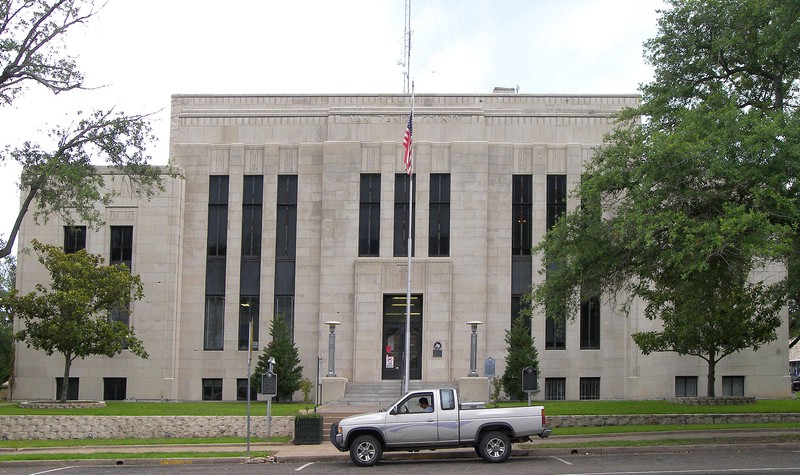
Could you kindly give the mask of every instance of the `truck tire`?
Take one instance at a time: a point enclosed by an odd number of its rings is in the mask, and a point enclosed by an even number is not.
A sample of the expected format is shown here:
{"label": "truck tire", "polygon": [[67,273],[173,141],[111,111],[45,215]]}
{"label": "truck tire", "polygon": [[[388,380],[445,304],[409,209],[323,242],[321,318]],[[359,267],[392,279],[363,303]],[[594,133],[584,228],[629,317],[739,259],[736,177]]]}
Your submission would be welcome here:
{"label": "truck tire", "polygon": [[380,459],[382,455],[382,447],[376,438],[370,435],[362,435],[355,439],[350,448],[350,457],[352,462],[356,465],[362,467],[374,466]]}
{"label": "truck tire", "polygon": [[506,461],[509,457],[511,453],[511,443],[509,438],[505,433],[497,431],[493,431],[485,434],[481,439],[477,448],[479,454],[484,461],[491,463],[501,463]]}

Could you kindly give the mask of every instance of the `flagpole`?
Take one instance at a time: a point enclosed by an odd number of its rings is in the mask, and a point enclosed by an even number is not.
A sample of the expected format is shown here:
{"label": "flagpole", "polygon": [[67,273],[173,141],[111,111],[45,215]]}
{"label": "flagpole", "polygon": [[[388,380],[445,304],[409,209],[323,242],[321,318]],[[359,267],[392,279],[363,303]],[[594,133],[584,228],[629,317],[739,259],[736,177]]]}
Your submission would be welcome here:
{"label": "flagpole", "polygon": [[[407,284],[406,307],[406,316],[404,372],[404,392],[410,391],[410,343],[411,327],[410,323],[411,303],[412,265],[412,252],[413,244],[412,240],[413,220],[413,201],[414,165],[412,152],[413,144],[413,140],[409,144],[409,167],[407,171],[409,176],[409,207],[407,253]],[[414,111],[414,84],[412,80],[411,87],[411,110],[409,122],[412,120]]]}

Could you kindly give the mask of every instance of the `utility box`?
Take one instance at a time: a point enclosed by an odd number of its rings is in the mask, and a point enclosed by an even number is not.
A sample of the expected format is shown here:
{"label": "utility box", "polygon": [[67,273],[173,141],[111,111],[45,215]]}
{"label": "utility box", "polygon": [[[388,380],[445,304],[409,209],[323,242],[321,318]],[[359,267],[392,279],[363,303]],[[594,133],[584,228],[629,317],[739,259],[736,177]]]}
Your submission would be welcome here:
{"label": "utility box", "polygon": [[523,369],[522,374],[522,391],[534,391],[538,389],[538,371],[532,367],[528,366]]}
{"label": "utility box", "polygon": [[277,395],[277,375],[270,370],[262,375],[261,394],[265,395],[269,397],[273,397]]}

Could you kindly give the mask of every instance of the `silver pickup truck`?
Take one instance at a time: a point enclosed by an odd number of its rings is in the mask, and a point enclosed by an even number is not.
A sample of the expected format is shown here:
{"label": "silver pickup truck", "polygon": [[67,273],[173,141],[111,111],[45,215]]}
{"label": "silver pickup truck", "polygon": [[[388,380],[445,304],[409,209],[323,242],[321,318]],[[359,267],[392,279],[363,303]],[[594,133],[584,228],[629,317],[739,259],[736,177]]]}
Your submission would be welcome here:
{"label": "silver pickup truck", "polygon": [[483,403],[458,403],[457,390],[450,388],[411,391],[387,408],[377,412],[346,417],[331,427],[330,438],[333,445],[342,452],[349,451],[352,462],[359,466],[371,466],[377,463],[385,451],[412,451],[459,447],[474,447],[477,454],[487,462],[504,462],[510,456],[512,442],[528,441],[530,436],[548,437],[552,430],[546,427],[545,411],[542,406],[485,409]]}

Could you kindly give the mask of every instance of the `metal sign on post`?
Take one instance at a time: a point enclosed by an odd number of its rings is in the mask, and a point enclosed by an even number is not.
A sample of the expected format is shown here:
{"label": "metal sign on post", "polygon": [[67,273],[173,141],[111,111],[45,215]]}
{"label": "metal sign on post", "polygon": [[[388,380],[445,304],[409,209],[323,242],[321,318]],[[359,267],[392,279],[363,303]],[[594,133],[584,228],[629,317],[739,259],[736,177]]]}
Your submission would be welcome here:
{"label": "metal sign on post", "polygon": [[271,438],[271,408],[272,398],[277,395],[277,375],[273,370],[276,361],[274,357],[269,357],[268,362],[268,371],[262,375],[262,383],[261,387],[262,393],[267,396],[266,421],[267,428],[266,435],[266,441],[269,442]]}
{"label": "metal sign on post", "polygon": [[538,390],[538,371],[532,367],[528,366],[522,370],[522,390],[527,392],[528,398],[528,405],[531,406],[531,392]]}
{"label": "metal sign on post", "polygon": [[277,375],[270,371],[268,371],[262,375],[261,394],[269,397],[273,397],[277,395]]}

